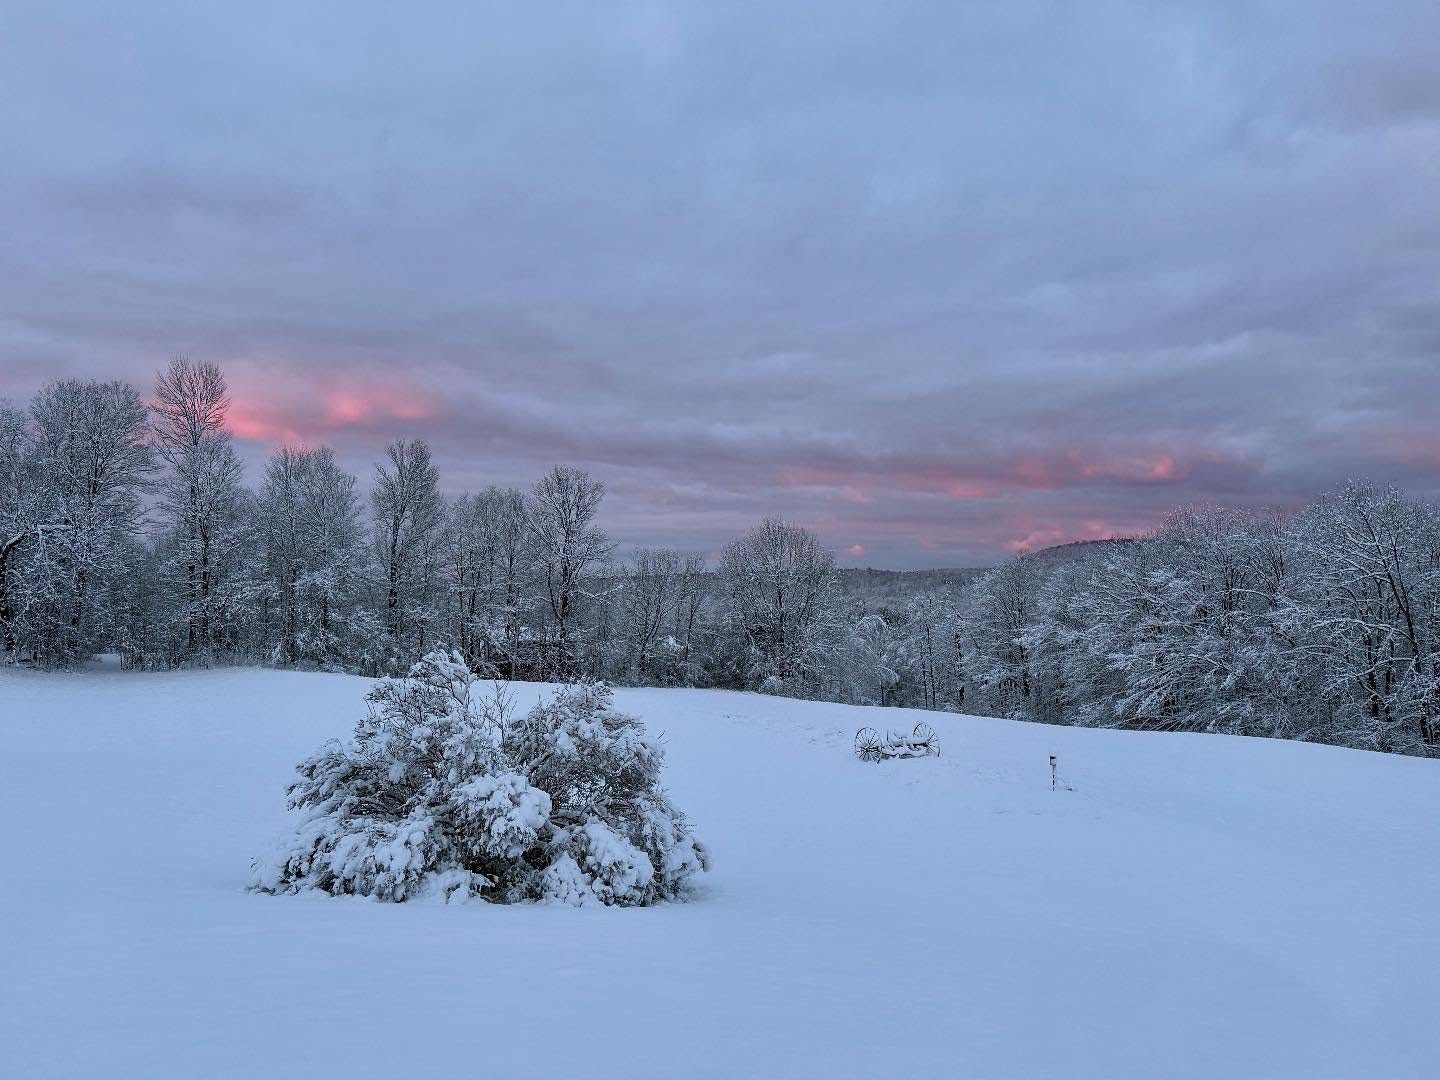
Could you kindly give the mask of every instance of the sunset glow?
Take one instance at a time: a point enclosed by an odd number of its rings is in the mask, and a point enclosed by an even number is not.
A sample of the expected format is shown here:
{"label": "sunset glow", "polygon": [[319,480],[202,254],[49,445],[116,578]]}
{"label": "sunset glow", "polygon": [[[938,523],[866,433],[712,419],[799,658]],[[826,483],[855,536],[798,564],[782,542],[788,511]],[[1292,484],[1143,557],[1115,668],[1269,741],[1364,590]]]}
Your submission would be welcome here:
{"label": "sunset glow", "polygon": [[[1173,507],[1202,503],[1292,510],[1353,477],[1440,496],[1436,281],[1440,279],[1440,215],[1435,214],[1434,5],[1405,1],[1357,21],[1323,4],[1300,20],[1278,19],[1266,5],[1005,6],[929,4],[909,18],[884,5],[843,5],[797,32],[780,5],[589,7],[558,19],[454,13],[452,33],[356,10],[312,43],[310,15],[283,30],[235,6],[190,37],[168,15],[140,6],[121,52],[58,28],[67,94],[40,93],[60,79],[45,49],[12,48],[0,66],[18,124],[9,132],[0,267],[0,396],[22,403],[54,377],[124,379],[144,388],[172,353],[222,365],[235,401],[227,421],[252,477],[275,446],[332,444],[349,471],[368,479],[390,440],[422,437],[432,445],[447,494],[533,481],[558,462],[586,468],[607,485],[606,526],[623,544],[711,552],[766,515],[811,522],[842,562],[901,567],[986,564],[1051,543],[1153,529]],[[150,77],[203,40],[215,75],[178,88]],[[37,5],[2,38],[16,42],[55,5]],[[385,62],[357,70],[342,58],[375,55]]]}
{"label": "sunset glow", "polygon": [[386,383],[341,376],[334,380],[340,385],[325,387],[311,383],[298,383],[285,397],[271,396],[264,390],[248,386],[235,392],[227,423],[236,438],[263,443],[312,444],[345,432],[382,434],[439,419],[444,412],[433,394],[417,385],[394,381]]}

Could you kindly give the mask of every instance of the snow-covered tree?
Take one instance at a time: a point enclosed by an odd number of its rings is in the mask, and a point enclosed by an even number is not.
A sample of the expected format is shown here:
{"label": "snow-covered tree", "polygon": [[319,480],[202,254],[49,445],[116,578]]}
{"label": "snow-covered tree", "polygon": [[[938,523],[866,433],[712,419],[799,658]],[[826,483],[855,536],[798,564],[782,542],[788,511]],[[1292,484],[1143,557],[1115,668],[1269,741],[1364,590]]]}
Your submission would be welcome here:
{"label": "snow-covered tree", "polygon": [[427,627],[434,616],[432,591],[438,579],[440,533],[445,517],[445,507],[428,444],[422,440],[402,441],[392,443],[385,449],[389,466],[378,465],[371,498],[374,517],[373,542],[382,577],[381,588],[387,630],[397,654],[423,650]]}
{"label": "snow-covered tree", "polygon": [[12,655],[16,648],[17,591],[26,541],[33,541],[48,522],[45,506],[45,490],[37,470],[33,442],[26,415],[0,400],[0,652]]}
{"label": "snow-covered tree", "polygon": [[329,668],[342,665],[354,653],[348,643],[352,636],[352,616],[361,569],[361,535],[354,477],[339,467],[329,446],[311,450],[280,448],[268,461],[259,502],[265,549],[265,602],[277,634],[273,659],[288,665],[303,663]]}
{"label": "snow-covered tree", "polygon": [[609,558],[614,546],[607,535],[593,524],[604,495],[604,486],[581,470],[557,465],[534,485],[526,502],[526,526],[540,579],[547,617],[546,646],[546,676],[568,678],[580,667],[574,622],[586,574]]}
{"label": "snow-covered tree", "polygon": [[368,696],[370,708],[349,742],[329,744],[299,766],[300,778],[289,788],[289,804],[303,814],[296,831],[254,866],[253,888],[269,893],[311,889],[398,901],[422,896],[637,906],[683,897],[692,874],[709,867],[709,856],[660,785],[663,751],[636,719],[613,710],[609,688],[601,683],[566,687],[516,719],[503,692],[477,698],[477,679],[461,655],[436,651],[416,663],[404,678],[383,680]]}
{"label": "snow-covered tree", "polygon": [[669,549],[637,549],[614,578],[615,633],[613,662],[608,666],[624,681],[670,685],[693,680],[691,656],[703,593],[704,557]]}
{"label": "snow-covered tree", "polygon": [[962,661],[972,693],[967,698],[967,707],[980,709],[992,715],[1031,718],[1034,705],[1033,655],[1026,636],[1037,613],[1036,602],[1045,573],[1034,559],[1022,556],[1010,559],[965,591],[959,615],[964,652]]}
{"label": "snow-covered tree", "polygon": [[308,565],[299,585],[310,614],[307,639],[309,651],[324,667],[340,665],[353,653],[356,640],[355,608],[358,601],[357,588],[365,564],[359,500],[356,491],[356,477],[338,466],[331,448],[325,445],[309,452],[308,461],[300,476],[302,519],[310,547]]}
{"label": "snow-covered tree", "polygon": [[929,589],[906,600],[896,631],[899,637],[898,652],[901,677],[901,704],[928,709],[958,709],[964,704],[964,683],[960,673],[954,621],[954,598],[939,590]]}
{"label": "snow-covered tree", "polygon": [[903,646],[901,637],[881,614],[871,612],[857,614],[848,621],[850,628],[841,645],[836,651],[834,669],[829,676],[842,700],[865,705],[896,705],[900,686]]}
{"label": "snow-covered tree", "polygon": [[125,621],[115,595],[137,550],[143,495],[154,459],[147,441],[148,415],[137,391],[126,383],[68,380],[47,385],[32,400],[20,474],[26,487],[19,526],[5,539],[21,563],[9,571],[5,602],[11,614],[7,632],[40,663],[71,664],[118,639]]}
{"label": "snow-covered tree", "polygon": [[1297,518],[1296,529],[1300,583],[1287,609],[1287,629],[1296,649],[1312,661],[1317,683],[1334,707],[1335,740],[1374,749],[1424,753],[1440,751],[1440,512],[1394,491],[1354,482],[1335,495],[1323,498]]}
{"label": "snow-covered tree", "polygon": [[813,684],[825,660],[826,647],[835,639],[838,608],[834,559],[811,532],[774,517],[727,545],[721,556],[719,575],[728,620],[744,649],[744,681],[751,686],[777,686],[797,692]]}
{"label": "snow-covered tree", "polygon": [[450,623],[454,639],[474,669],[492,668],[509,678],[518,675],[520,664],[522,613],[529,595],[530,562],[524,498],[519,489],[490,486],[476,494],[464,494],[454,501],[449,514],[444,559],[450,594]]}
{"label": "snow-covered tree", "polygon": [[245,538],[253,522],[246,518],[247,500],[241,484],[242,468],[223,423],[231,401],[225,380],[217,365],[177,357],[156,378],[152,408],[154,442],[164,470],[159,486],[158,514],[160,519],[165,600],[173,627],[171,653],[178,661],[209,658],[215,649],[234,643],[233,628],[222,625],[233,620],[245,576],[249,542]]}

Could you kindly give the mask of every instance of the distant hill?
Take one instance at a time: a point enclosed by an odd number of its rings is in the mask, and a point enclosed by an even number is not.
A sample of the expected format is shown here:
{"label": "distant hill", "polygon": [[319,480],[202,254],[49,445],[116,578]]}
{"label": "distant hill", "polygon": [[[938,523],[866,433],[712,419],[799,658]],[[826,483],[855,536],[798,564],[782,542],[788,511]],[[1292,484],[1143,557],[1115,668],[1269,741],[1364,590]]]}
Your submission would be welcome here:
{"label": "distant hill", "polygon": [[[965,586],[988,573],[994,567],[954,567],[908,571],[868,568],[839,568],[837,572],[843,591],[863,600],[868,610],[874,611],[901,604],[907,598],[921,592]],[[1076,541],[1039,549],[1025,556],[1049,569],[1069,564],[1099,553],[1109,546],[1133,543],[1129,538]]]}
{"label": "distant hill", "polygon": [[1099,553],[1109,547],[1128,545],[1135,542],[1133,538],[1114,538],[1095,540],[1082,540],[1044,548],[1028,553],[1027,557],[1048,568],[1069,564]]}

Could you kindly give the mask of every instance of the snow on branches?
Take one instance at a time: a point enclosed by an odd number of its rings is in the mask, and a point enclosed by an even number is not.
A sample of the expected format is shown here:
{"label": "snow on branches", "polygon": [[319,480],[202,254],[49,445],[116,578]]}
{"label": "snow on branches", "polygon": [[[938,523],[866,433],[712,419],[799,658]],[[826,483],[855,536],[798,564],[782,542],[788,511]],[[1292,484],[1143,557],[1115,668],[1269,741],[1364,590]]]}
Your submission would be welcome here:
{"label": "snow on branches", "polygon": [[691,875],[709,867],[709,855],[659,784],[664,752],[636,718],[613,710],[607,684],[566,685],[518,720],[502,687],[483,699],[474,693],[477,680],[459,654],[434,650],[414,665],[404,678],[385,679],[368,695],[369,709],[348,743],[332,742],[297,767],[300,777],[289,788],[289,806],[304,813],[294,832],[254,865],[252,889],[273,894],[317,890],[396,902],[419,897],[641,906],[684,896]]}

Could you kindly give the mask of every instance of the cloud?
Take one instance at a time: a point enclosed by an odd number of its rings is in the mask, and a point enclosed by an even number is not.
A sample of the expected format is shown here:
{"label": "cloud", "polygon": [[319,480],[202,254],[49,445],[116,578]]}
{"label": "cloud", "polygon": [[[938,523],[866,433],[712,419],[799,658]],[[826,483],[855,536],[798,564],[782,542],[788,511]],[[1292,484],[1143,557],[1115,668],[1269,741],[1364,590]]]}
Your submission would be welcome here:
{"label": "cloud", "polygon": [[428,436],[449,487],[529,480],[558,460],[588,467],[609,484],[604,523],[628,544],[676,543],[708,552],[767,513],[811,523],[846,558],[897,566],[976,563],[1036,544],[1150,527],[1177,502],[1293,505],[1358,474],[1439,496],[1431,404],[1440,394],[1440,171],[1440,86],[1431,57],[1440,9],[1424,0],[1386,0],[1359,20],[1339,2],[959,5],[841,2],[816,22],[803,4],[567,5],[562,14],[443,5],[415,12],[319,3],[270,11],[153,4],[99,21],[78,8],[38,5],[13,12],[0,43],[0,136],[7,150],[0,190],[0,395],[21,400],[56,375],[148,379],[176,351],[223,363],[237,391],[231,423],[253,466],[276,441],[328,441],[363,476],[390,437]]}
{"label": "cloud", "polygon": [[405,376],[318,372],[302,368],[286,375],[271,369],[242,365],[230,374],[232,405],[226,420],[229,430],[239,439],[268,444],[316,444],[344,432],[378,435],[405,433],[443,422],[446,410],[436,392]]}

